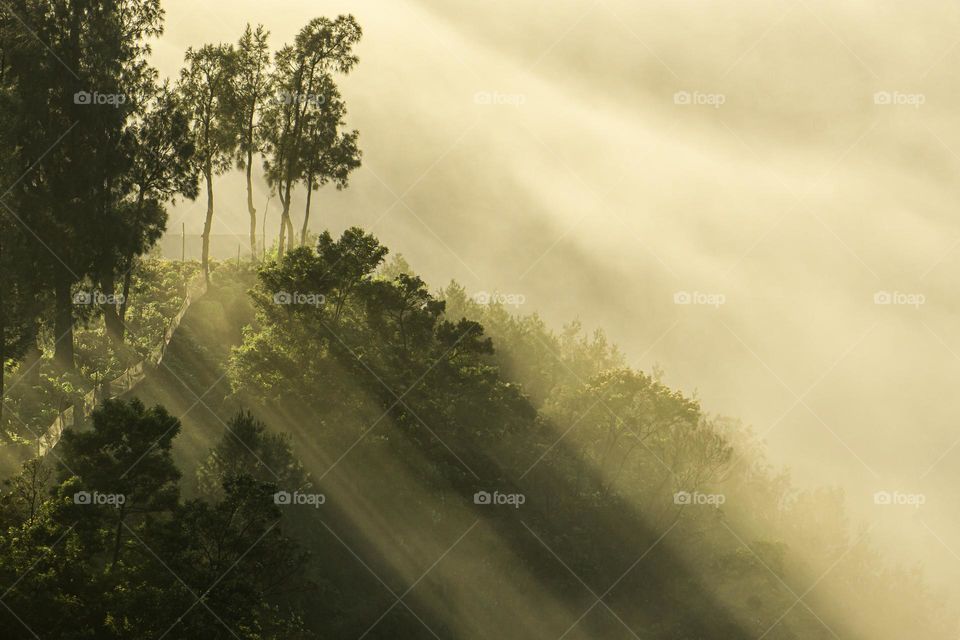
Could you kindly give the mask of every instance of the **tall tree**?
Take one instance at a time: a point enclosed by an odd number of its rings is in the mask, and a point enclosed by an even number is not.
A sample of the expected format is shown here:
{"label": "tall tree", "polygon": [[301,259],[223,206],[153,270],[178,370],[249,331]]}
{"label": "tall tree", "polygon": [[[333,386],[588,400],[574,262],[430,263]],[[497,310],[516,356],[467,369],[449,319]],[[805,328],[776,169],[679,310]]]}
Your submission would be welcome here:
{"label": "tall tree", "polygon": [[202,269],[205,277],[209,280],[209,263],[210,237],[214,212],[213,176],[222,174],[232,166],[233,153],[237,146],[235,132],[230,119],[230,106],[233,102],[231,95],[230,68],[233,55],[232,47],[224,45],[205,45],[199,49],[188,49],[185,58],[187,65],[181,72],[179,87],[184,103],[191,117],[191,130],[195,149],[194,160],[195,168],[204,178],[207,196],[207,206],[202,239]]}
{"label": "tall tree", "polygon": [[358,130],[342,131],[346,107],[335,84],[329,79],[323,85],[323,103],[310,114],[304,146],[303,179],[306,190],[306,201],[304,217],[300,235],[300,245],[305,244],[309,225],[312,194],[313,190],[332,182],[339,191],[347,186],[349,174],[361,164],[361,153],[357,143],[359,135]]}
{"label": "tall tree", "polygon": [[171,441],[181,425],[161,407],[146,409],[137,402],[109,401],[95,412],[91,431],[68,433],[57,458],[59,477],[51,488],[49,461],[32,460],[23,465],[21,474],[0,486],[0,581],[5,585],[4,607],[0,607],[0,626],[3,639],[158,638],[301,638],[302,625],[288,594],[309,588],[302,576],[307,557],[282,531],[282,511],[273,498],[278,487],[239,473],[224,480],[217,500],[180,502],[180,474],[171,459]]}
{"label": "tall tree", "polygon": [[138,112],[144,87],[151,83],[156,72],[145,63],[149,50],[146,40],[162,32],[162,11],[157,0],[50,0],[42,2],[15,0],[5,6],[18,20],[4,22],[4,90],[14,96],[10,119],[16,133],[14,161],[22,178],[4,194],[4,202],[46,258],[40,269],[54,296],[55,361],[65,370],[74,367],[72,285],[95,275],[100,252],[111,250],[108,239],[121,222],[122,212],[116,205],[127,158],[116,151],[122,144],[126,122]]}
{"label": "tall tree", "polygon": [[105,266],[100,282],[101,290],[111,295],[115,289],[113,281],[115,274],[122,278],[122,296],[119,300],[119,312],[113,304],[104,305],[105,326],[110,337],[122,342],[125,331],[125,316],[130,294],[131,279],[137,258],[156,242],[165,229],[167,215],[162,204],[180,195],[192,200],[198,196],[198,179],[191,163],[195,147],[190,134],[189,117],[178,94],[166,83],[156,89],[147,103],[144,114],[127,129],[125,152],[130,160],[128,173],[124,175],[126,198],[121,204],[125,213],[118,241],[113,245],[115,251],[105,254]]}
{"label": "tall tree", "polygon": [[[40,310],[36,300],[40,283],[35,280],[35,271],[27,266],[37,257],[30,254],[31,244],[25,236],[26,230],[0,205],[0,275],[0,334],[0,436],[6,433],[4,415],[6,370],[8,364],[21,358],[36,338],[36,324],[34,319]],[[15,96],[8,91],[1,91],[0,96],[0,143],[5,148],[12,148],[17,134],[12,128],[13,118],[9,117],[15,110]],[[8,16],[4,13],[0,18],[0,89],[6,89],[7,47],[6,30]],[[9,154],[0,159],[0,180],[5,190],[10,185],[14,185],[18,177],[14,154]]]}
{"label": "tall tree", "polygon": [[6,433],[4,416],[6,369],[9,362],[19,360],[36,340],[36,329],[35,316],[40,310],[36,294],[27,265],[32,257],[24,249],[29,247],[22,234],[10,217],[0,215],[0,271],[3,275],[0,279],[0,437]]}
{"label": "tall tree", "polygon": [[123,538],[127,528],[151,514],[169,513],[176,507],[179,497],[179,482],[181,475],[174,464],[171,451],[173,438],[180,432],[180,422],[159,406],[147,409],[138,401],[107,400],[91,415],[92,429],[84,432],[67,431],[62,442],[64,465],[60,472],[62,482],[77,475],[86,491],[122,496],[107,523],[111,531],[110,562],[115,564],[120,557]]}
{"label": "tall tree", "polygon": [[269,33],[259,24],[255,30],[248,24],[234,51],[232,73],[233,88],[232,95],[234,102],[230,107],[237,140],[237,163],[245,171],[247,195],[247,206],[250,219],[249,235],[251,255],[254,260],[258,254],[256,237],[257,213],[253,199],[253,156],[262,150],[262,144],[259,119],[263,104],[270,92],[270,54],[268,44]]}
{"label": "tall tree", "polygon": [[363,31],[351,15],[341,15],[334,20],[319,18],[312,19],[298,34],[293,45],[287,45],[280,49],[275,56],[274,85],[278,93],[264,113],[266,159],[265,164],[268,182],[277,191],[282,207],[278,253],[282,255],[287,245],[292,245],[294,237],[290,213],[292,188],[304,175],[304,161],[308,150],[307,139],[310,123],[322,110],[333,72],[348,73],[359,60],[352,49],[360,40]]}

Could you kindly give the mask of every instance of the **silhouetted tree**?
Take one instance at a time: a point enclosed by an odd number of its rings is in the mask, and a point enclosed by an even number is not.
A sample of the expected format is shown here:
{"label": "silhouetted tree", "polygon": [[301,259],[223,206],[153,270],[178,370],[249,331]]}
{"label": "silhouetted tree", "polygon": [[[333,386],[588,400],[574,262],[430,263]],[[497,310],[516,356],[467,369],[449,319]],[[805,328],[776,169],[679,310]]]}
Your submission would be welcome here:
{"label": "silhouetted tree", "polygon": [[[314,118],[329,121],[330,115],[324,115],[324,103],[330,92],[332,72],[348,73],[358,61],[352,49],[360,39],[362,30],[354,18],[348,15],[334,19],[318,18],[310,21],[298,34],[293,45],[285,45],[276,53],[272,85],[277,93],[264,113],[267,180],[280,198],[282,206],[279,246],[279,255],[283,254],[288,244],[293,246],[294,236],[290,213],[291,198],[293,186],[304,177],[304,168],[308,149],[307,138],[311,122]],[[333,115],[338,122],[340,113]]]}
{"label": "silhouetted tree", "polygon": [[16,133],[13,146],[18,174],[23,177],[4,195],[8,208],[45,252],[44,276],[54,294],[55,361],[64,369],[73,368],[73,285],[89,277],[96,278],[100,252],[113,250],[108,239],[121,222],[122,177],[128,168],[128,158],[121,151],[126,123],[138,113],[146,87],[151,85],[156,72],[146,64],[147,38],[161,34],[162,16],[158,0],[131,0],[121,3],[104,0],[46,0],[42,2],[15,0],[5,7],[17,19],[4,21],[4,89],[12,95],[6,109],[8,122]]}
{"label": "silhouetted tree", "polygon": [[[0,498],[0,581],[5,587],[0,619],[5,639],[17,640],[40,637],[74,640],[85,638],[160,638],[164,637],[267,640],[303,637],[301,619],[289,603],[289,595],[310,588],[302,576],[307,558],[295,542],[284,535],[280,509],[274,497],[278,487],[241,473],[224,480],[218,499],[179,501],[179,474],[170,456],[171,442],[181,425],[159,406],[148,410],[137,402],[110,401],[95,413],[92,432],[69,435],[58,460],[25,462],[20,474],[4,485]],[[50,463],[59,465],[59,480],[50,487]]]}
{"label": "silhouetted tree", "polygon": [[201,262],[204,275],[209,280],[209,265],[210,237],[214,212],[213,178],[227,171],[232,165],[234,152],[237,146],[236,130],[231,125],[230,105],[235,101],[231,96],[232,89],[230,73],[231,69],[232,48],[224,45],[205,45],[198,49],[188,49],[185,57],[186,67],[182,69],[178,86],[185,107],[190,115],[190,125],[194,148],[194,162],[196,170],[202,175],[206,185],[207,205],[202,238],[202,255]]}
{"label": "silhouetted tree", "polygon": [[350,173],[361,165],[361,154],[357,142],[360,133],[355,130],[347,132],[341,131],[346,108],[335,85],[331,81],[323,83],[323,103],[321,108],[310,113],[304,144],[303,180],[306,190],[306,201],[304,217],[300,235],[300,245],[305,244],[309,224],[312,194],[313,190],[332,182],[339,191],[347,186]]}
{"label": "silhouetted tree", "polygon": [[255,30],[248,24],[234,50],[231,69],[232,87],[231,96],[234,100],[230,106],[232,124],[236,130],[238,166],[245,171],[248,211],[250,218],[250,248],[252,259],[256,260],[258,254],[256,237],[257,219],[253,198],[253,186],[252,182],[254,155],[261,152],[263,144],[260,124],[261,112],[271,91],[270,54],[267,40],[269,33],[259,24]]}
{"label": "silhouetted tree", "polygon": [[189,118],[177,93],[164,83],[149,99],[143,115],[130,125],[127,132],[125,152],[129,154],[130,166],[123,179],[128,185],[125,190],[129,195],[120,205],[124,214],[117,241],[111,246],[115,251],[105,253],[107,266],[100,281],[104,293],[114,294],[114,276],[122,277],[122,296],[119,302],[119,312],[114,304],[103,307],[107,332],[121,343],[125,332],[125,317],[129,302],[131,280],[137,257],[147,251],[165,231],[166,216],[163,204],[179,194],[191,200],[198,196],[198,180],[192,164],[195,147],[190,135]]}
{"label": "silhouetted tree", "polygon": [[6,401],[6,370],[9,364],[20,359],[31,345],[35,344],[37,324],[34,319],[41,309],[38,299],[39,285],[28,266],[33,257],[29,252],[32,243],[27,242],[17,224],[8,216],[0,214],[0,290],[0,438],[8,435],[4,418],[4,405]]}

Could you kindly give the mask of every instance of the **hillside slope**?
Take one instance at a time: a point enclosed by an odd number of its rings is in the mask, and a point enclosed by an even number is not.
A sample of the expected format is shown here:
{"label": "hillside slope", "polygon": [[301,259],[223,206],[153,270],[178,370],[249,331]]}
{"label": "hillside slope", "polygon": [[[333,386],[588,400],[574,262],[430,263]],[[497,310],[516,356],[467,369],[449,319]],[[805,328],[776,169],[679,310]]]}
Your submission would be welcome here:
{"label": "hillside slope", "polygon": [[[616,350],[599,335],[584,337],[575,325],[555,334],[535,317],[516,317],[500,306],[478,305],[454,284],[438,299],[400,263],[382,264],[387,250],[357,229],[339,238],[321,237],[318,249],[299,249],[261,271],[250,304],[244,290],[254,285],[253,275],[234,275],[192,310],[163,367],[135,394],[148,404],[163,404],[184,423],[173,452],[190,485],[214,444],[245,458],[248,472],[288,490],[323,494],[322,506],[292,505],[284,513],[285,526],[311,554],[312,590],[289,595],[318,637],[691,638],[896,638],[915,631],[923,587],[916,577],[886,570],[870,549],[868,537],[848,531],[840,492],[798,493],[764,464],[747,432],[731,421],[708,418],[696,403],[641,373],[624,368]],[[293,487],[258,439],[235,433],[231,421],[242,406],[287,438],[305,476]],[[950,625],[927,607],[925,637],[948,637]],[[277,304],[278,293],[321,295],[324,304]]]}

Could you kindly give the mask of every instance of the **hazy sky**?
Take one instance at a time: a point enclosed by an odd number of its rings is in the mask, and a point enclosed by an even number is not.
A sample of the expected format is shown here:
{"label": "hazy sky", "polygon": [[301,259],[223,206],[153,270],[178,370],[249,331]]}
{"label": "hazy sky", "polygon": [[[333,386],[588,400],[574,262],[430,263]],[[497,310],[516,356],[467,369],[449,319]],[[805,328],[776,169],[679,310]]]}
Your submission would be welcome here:
{"label": "hazy sky", "polygon": [[[706,410],[740,417],[767,440],[772,461],[791,467],[801,486],[843,485],[855,518],[875,525],[873,535],[904,562],[923,560],[943,579],[960,577],[960,504],[953,492],[959,481],[960,333],[955,274],[960,273],[960,180],[960,129],[954,114],[960,95],[953,76],[960,61],[960,8],[951,3],[767,1],[496,1],[282,2],[166,0],[167,33],[155,48],[155,62],[165,74],[176,74],[186,47],[236,39],[247,21],[266,25],[276,48],[314,16],[353,12],[365,30],[358,68],[342,84],[351,126],[360,129],[365,161],[347,192],[324,191],[314,200],[313,229],[359,225],[371,230],[437,288],[454,278],[471,290],[525,295],[524,312],[537,310],[558,326],[574,318],[607,331],[645,371],[660,363],[670,384],[699,395]],[[219,180],[214,233],[245,233],[248,218],[239,174]],[[175,207],[169,227],[199,233],[204,203]],[[873,493],[882,490],[924,494],[923,507],[874,505]],[[273,200],[267,236],[276,236],[279,204]],[[674,304],[677,292],[688,292],[694,304]],[[875,304],[876,292],[888,292],[891,304]],[[256,204],[261,210],[267,193],[261,183]],[[298,228],[302,205],[293,203],[294,223]]]}

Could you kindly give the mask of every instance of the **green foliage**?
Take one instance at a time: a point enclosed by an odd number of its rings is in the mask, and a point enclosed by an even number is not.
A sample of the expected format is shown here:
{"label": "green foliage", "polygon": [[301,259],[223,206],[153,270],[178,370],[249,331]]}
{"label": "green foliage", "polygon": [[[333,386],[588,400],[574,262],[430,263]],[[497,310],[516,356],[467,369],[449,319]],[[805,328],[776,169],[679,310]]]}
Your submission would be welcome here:
{"label": "green foliage", "polygon": [[275,99],[266,103],[262,118],[265,159],[264,165],[267,181],[279,196],[282,206],[279,254],[283,254],[287,245],[293,245],[293,233],[290,212],[292,189],[297,182],[304,181],[307,189],[307,207],[300,243],[305,242],[309,212],[310,195],[313,189],[332,180],[339,189],[346,185],[348,174],[360,164],[360,154],[357,144],[358,132],[341,132],[346,109],[333,77],[334,73],[348,74],[359,60],[352,50],[363,34],[360,26],[351,15],[342,15],[333,20],[322,17],[311,20],[297,35],[293,45],[285,45],[276,53],[271,85],[276,93]]}
{"label": "green foliage", "polygon": [[198,49],[188,48],[185,58],[186,65],[181,71],[178,86],[183,105],[189,115],[190,123],[190,134],[194,149],[194,170],[203,177],[206,186],[207,204],[203,232],[201,265],[205,276],[209,281],[209,254],[214,205],[213,177],[231,169],[238,140],[238,133],[233,124],[231,108],[237,100],[233,97],[232,69],[234,53],[231,46],[206,44]]}
{"label": "green foliage", "polygon": [[179,472],[172,463],[169,449],[181,425],[161,408],[146,409],[138,402],[107,401],[94,415],[92,431],[68,435],[60,451],[56,483],[51,485],[50,461],[30,460],[0,495],[0,581],[7,586],[1,618],[5,638],[140,638],[156,640],[163,637],[271,639],[300,638],[300,618],[277,597],[281,591],[307,588],[299,577],[306,557],[281,531],[281,514],[273,498],[277,486],[241,473],[221,477],[222,488],[217,501],[179,501]]}
{"label": "green foliage", "polygon": [[590,334],[585,333],[579,321],[574,321],[558,332],[551,329],[537,313],[521,316],[513,313],[500,300],[485,304],[469,297],[464,287],[452,282],[442,293],[441,298],[446,302],[448,315],[455,318],[466,317],[481,323],[498,346],[496,360],[507,378],[523,384],[525,390],[536,405],[540,406],[558,386],[578,386],[601,372],[624,366],[626,361],[616,346],[610,343],[603,331],[599,329]]}
{"label": "green foliage", "polygon": [[[663,384],[660,375],[634,371],[601,331],[586,332],[578,321],[554,332],[537,316],[518,316],[502,304],[480,304],[455,283],[435,295],[401,258],[386,265],[387,248],[357,227],[307,243],[312,191],[328,183],[343,189],[361,161],[358,131],[346,129],[346,105],[335,78],[354,69],[362,31],[353,16],[313,19],[271,57],[264,27],[248,25],[237,43],[188,49],[176,88],[159,84],[147,41],[162,32],[160,0],[10,0],[0,18],[0,143],[10,151],[0,162],[6,185],[0,234],[0,434],[21,457],[57,415],[133,363],[153,356],[198,267],[209,277],[214,177],[237,165],[246,170],[251,252],[257,254],[252,185],[253,155],[262,154],[266,179],[283,206],[277,257],[261,266],[251,298],[257,317],[228,358],[225,344],[195,344],[192,356],[165,369],[192,393],[190,411],[209,395],[219,395],[218,408],[247,404],[276,417],[290,432],[275,432],[244,410],[225,423],[223,437],[196,468],[178,469],[173,452],[182,423],[160,405],[149,409],[137,400],[106,400],[85,424],[75,424],[47,460],[28,459],[0,492],[0,624],[5,638],[171,638],[426,637],[527,637],[531,617],[557,636],[615,637],[627,628],[655,638],[783,638],[874,637],[952,638],[954,629],[918,572],[889,568],[850,521],[839,490],[798,491],[785,473],[771,470],[754,435],[731,420],[705,415],[697,401]],[[167,201],[198,196],[201,175],[208,195],[201,265],[142,260],[165,230]],[[281,509],[278,491],[325,490],[343,501],[325,513]],[[397,606],[479,523],[485,541],[437,579]],[[299,247],[293,248],[292,189],[302,182],[307,196]],[[71,297],[79,288],[113,294],[120,283],[123,302],[77,306]],[[524,499],[511,511],[475,498],[492,488]],[[221,297],[249,276],[241,265],[227,264]],[[829,575],[829,598],[806,590],[800,599],[789,583],[818,584]],[[245,310],[207,299],[221,325]],[[385,612],[370,595],[371,574],[393,598]],[[598,584],[614,621],[591,619]],[[184,499],[183,471],[196,476],[199,497]],[[307,555],[290,533],[322,559],[305,578]],[[352,531],[359,555],[336,531]],[[566,614],[591,607],[569,628]],[[708,507],[689,501],[693,494],[715,499]],[[388,586],[401,577],[405,592]]]}
{"label": "green foliage", "polygon": [[231,126],[230,106],[234,99],[231,95],[231,68],[232,48],[225,45],[205,45],[197,49],[189,48],[185,56],[186,66],[182,69],[178,85],[183,105],[189,115],[196,170],[207,178],[221,173],[232,167],[232,156],[237,144],[236,132]]}
{"label": "green foliage", "polygon": [[[437,418],[452,426],[463,397],[450,387],[457,384],[465,394],[476,391],[473,385],[496,386],[491,371],[478,357],[492,352],[492,344],[478,324],[464,319],[454,323],[444,319],[444,303],[433,298],[420,278],[402,273],[390,282],[375,275],[388,250],[358,229],[349,229],[336,241],[327,232],[320,236],[316,249],[298,248],[260,270],[260,284],[252,293],[259,320],[257,329],[250,329],[231,363],[231,378],[238,393],[273,399],[295,397],[320,412],[321,419],[340,419],[355,406],[368,403],[368,397],[380,398],[385,405],[398,405],[393,389],[406,389],[415,397],[443,378],[447,383],[436,387],[452,391],[449,403],[437,402],[435,408],[443,414]],[[422,430],[422,422],[399,407],[397,416],[415,430]],[[314,388],[328,389],[330,394],[316,395]],[[498,391],[511,396],[506,386]]]}
{"label": "green foliage", "polygon": [[222,493],[225,480],[231,481],[244,476],[266,483],[272,483],[288,491],[302,490],[310,485],[308,475],[293,454],[289,436],[268,431],[266,425],[257,419],[249,412],[240,411],[227,425],[228,429],[220,443],[210,453],[209,457],[197,470],[199,491],[204,496],[218,496]]}
{"label": "green foliage", "polygon": [[271,57],[267,40],[269,33],[260,24],[255,30],[248,24],[235,49],[230,61],[231,90],[227,94],[231,101],[228,106],[231,124],[237,140],[236,160],[238,167],[245,170],[248,212],[250,217],[250,251],[255,260],[258,254],[256,209],[253,202],[253,171],[254,155],[261,152],[264,143],[261,122],[262,110],[271,90],[271,77],[269,72]]}
{"label": "green foliage", "polygon": [[[951,625],[916,577],[892,589],[891,575],[865,539],[850,533],[841,495],[798,493],[787,477],[768,468],[752,435],[732,421],[703,414],[698,402],[663,384],[660,375],[633,371],[600,331],[587,336],[576,322],[557,334],[535,316],[516,317],[501,305],[480,305],[453,284],[437,299],[401,260],[385,264],[386,248],[356,228],[335,239],[323,233],[314,249],[299,248],[262,267],[252,295],[258,316],[230,360],[229,375],[237,399],[284,418],[294,429],[292,450],[311,450],[319,459],[309,468],[325,492],[344,486],[398,542],[369,541],[392,551],[369,561],[375,573],[392,571],[392,554],[414,553],[404,539],[450,539],[477,519],[496,531],[497,549],[509,549],[521,563],[489,558],[470,577],[471,597],[485,604],[481,635],[506,635],[528,621],[498,601],[518,582],[532,579],[544,593],[564,598],[571,571],[588,584],[618,586],[605,602],[632,628],[658,638],[757,638],[773,627],[767,638],[831,638],[833,633],[805,608],[797,610],[794,585],[811,582],[831,568],[830,598],[808,597],[809,603],[837,632],[864,637],[899,637],[888,627],[914,632],[919,623],[892,611],[923,611],[923,637],[949,638]],[[329,601],[314,602],[307,623],[312,628],[333,626],[339,638],[363,634],[370,611],[353,603],[366,597],[353,565],[341,567],[335,558],[342,549],[321,546],[314,533],[304,533],[327,570],[317,575],[332,591]],[[524,493],[526,503],[521,511],[471,508],[477,486]],[[418,637],[417,620],[394,615],[377,623],[376,637]],[[884,623],[844,615],[833,600],[858,602],[865,611],[885,610]],[[617,638],[624,628],[583,619],[581,633]],[[677,497],[686,494],[723,497],[723,504],[696,505]],[[634,572],[622,573],[663,536],[665,541]],[[439,612],[428,623],[449,632],[455,621]],[[349,516],[324,519],[335,531],[351,528]],[[549,552],[530,537],[531,529],[551,548]],[[254,461],[232,447],[245,468]]]}
{"label": "green foliage", "polygon": [[14,154],[7,166],[10,188],[4,214],[9,214],[29,231],[26,237],[39,268],[31,279],[36,289],[52,295],[56,357],[61,369],[74,367],[72,286],[89,277],[112,293],[112,279],[119,269],[118,256],[135,257],[155,241],[164,228],[165,214],[157,201],[149,207],[130,208],[137,186],[130,170],[151,144],[137,136],[137,123],[148,118],[147,107],[156,79],[156,71],[146,63],[147,39],[162,33],[162,13],[158,0],[136,0],[122,3],[55,0],[40,2],[15,1],[6,7],[17,19],[3,21],[1,83],[5,98],[0,105],[0,124]]}
{"label": "green foliage", "polygon": [[54,336],[50,327],[41,327],[39,342],[44,351],[37,362],[22,361],[18,367],[11,367],[12,374],[4,398],[5,408],[2,423],[4,439],[19,442],[20,455],[35,455],[35,438],[47,430],[60,411],[79,404],[83,396],[97,385],[114,379],[130,366],[154,355],[172,319],[181,308],[187,285],[198,273],[199,265],[194,262],[183,263],[161,260],[140,260],[132,269],[125,325],[126,343],[122,345],[111,339],[101,318],[108,310],[106,305],[88,305],[84,322],[75,332],[76,369],[64,371],[53,363]]}
{"label": "green foliage", "polygon": [[259,115],[271,92],[270,55],[267,39],[270,34],[259,24],[255,30],[248,24],[234,49],[230,62],[231,89],[226,95],[232,101],[228,106],[232,124],[237,138],[237,163],[242,168],[249,168],[253,154],[260,152],[263,144],[262,135],[259,124]]}
{"label": "green foliage", "polygon": [[170,452],[173,439],[179,433],[180,423],[159,406],[148,410],[136,399],[128,403],[117,400],[106,400],[91,416],[92,430],[65,432],[62,442],[63,467],[60,471],[60,482],[76,477],[87,491],[125,496],[125,501],[116,510],[117,538],[123,535],[121,524],[129,514],[143,515],[167,512],[177,504],[180,475],[173,463]]}

